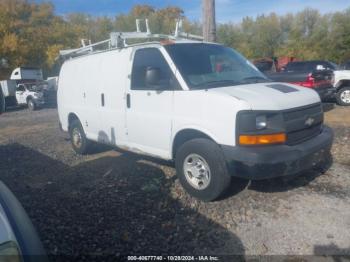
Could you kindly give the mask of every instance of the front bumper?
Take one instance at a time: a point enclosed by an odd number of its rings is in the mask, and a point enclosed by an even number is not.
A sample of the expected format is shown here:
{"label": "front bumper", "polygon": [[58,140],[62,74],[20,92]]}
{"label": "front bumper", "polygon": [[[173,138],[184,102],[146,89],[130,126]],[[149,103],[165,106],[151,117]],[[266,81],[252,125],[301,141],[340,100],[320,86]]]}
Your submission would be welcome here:
{"label": "front bumper", "polygon": [[324,126],[322,132],[317,136],[302,143],[293,146],[283,145],[276,145],[256,147],[227,146],[221,145],[229,169],[232,176],[255,180],[292,175],[296,174],[302,171],[310,169],[326,159],[329,155],[333,141],[333,131],[328,127]]}
{"label": "front bumper", "polygon": [[322,102],[326,102],[331,100],[335,98],[336,91],[334,87],[333,86],[325,85],[327,86],[323,86],[317,87],[314,89],[319,95]]}
{"label": "front bumper", "polygon": [[45,104],[45,100],[42,98],[34,98],[34,102],[37,106],[44,105]]}

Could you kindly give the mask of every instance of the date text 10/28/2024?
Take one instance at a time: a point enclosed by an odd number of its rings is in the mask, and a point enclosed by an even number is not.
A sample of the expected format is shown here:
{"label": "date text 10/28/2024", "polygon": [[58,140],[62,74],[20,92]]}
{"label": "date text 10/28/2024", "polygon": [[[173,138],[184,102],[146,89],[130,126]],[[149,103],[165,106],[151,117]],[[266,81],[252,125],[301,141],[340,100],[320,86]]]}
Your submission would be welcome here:
{"label": "date text 10/28/2024", "polygon": [[127,257],[128,261],[219,261],[219,257],[213,256],[129,256]]}

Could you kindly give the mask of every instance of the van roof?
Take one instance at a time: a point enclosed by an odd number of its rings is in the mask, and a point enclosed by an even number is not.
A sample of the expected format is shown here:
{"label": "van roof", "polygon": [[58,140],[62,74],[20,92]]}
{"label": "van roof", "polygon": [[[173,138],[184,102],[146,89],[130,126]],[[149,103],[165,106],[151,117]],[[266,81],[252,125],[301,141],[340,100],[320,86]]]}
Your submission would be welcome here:
{"label": "van roof", "polygon": [[81,55],[75,57],[71,57],[71,58],[65,61],[66,62],[89,56],[95,55],[99,54],[113,51],[118,50],[136,47],[140,47],[144,46],[145,47],[159,45],[159,46],[172,45],[180,44],[197,43],[220,45],[219,43],[215,43],[211,42],[201,41],[186,39],[178,39],[174,40],[170,39],[163,39],[165,40],[158,41],[154,41],[131,44],[123,47],[117,47],[103,50],[99,50]]}

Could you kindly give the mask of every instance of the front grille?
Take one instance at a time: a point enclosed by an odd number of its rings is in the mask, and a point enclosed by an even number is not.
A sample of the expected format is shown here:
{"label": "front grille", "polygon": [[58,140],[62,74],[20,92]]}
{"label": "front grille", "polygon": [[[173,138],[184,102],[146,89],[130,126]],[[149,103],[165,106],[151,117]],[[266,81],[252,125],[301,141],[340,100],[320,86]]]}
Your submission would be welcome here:
{"label": "front grille", "polygon": [[309,106],[290,110],[284,112],[283,116],[285,124],[287,136],[287,145],[294,145],[303,142],[316,136],[321,133],[322,129],[323,121],[323,112],[321,103]]}
{"label": "front grille", "polygon": [[312,138],[316,136],[321,133],[322,129],[322,124],[318,124],[309,128],[304,129],[288,133],[287,134],[287,144],[292,145],[294,145],[302,142]]}

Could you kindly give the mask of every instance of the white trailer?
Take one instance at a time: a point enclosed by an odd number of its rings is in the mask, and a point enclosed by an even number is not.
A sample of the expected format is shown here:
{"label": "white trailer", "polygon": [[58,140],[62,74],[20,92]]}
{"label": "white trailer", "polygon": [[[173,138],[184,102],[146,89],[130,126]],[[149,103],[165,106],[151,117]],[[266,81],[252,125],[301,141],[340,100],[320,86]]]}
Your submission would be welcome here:
{"label": "white trailer", "polygon": [[5,110],[5,99],[2,92],[2,90],[0,87],[0,114],[4,112]]}
{"label": "white trailer", "polygon": [[4,106],[3,104],[4,109],[10,106],[14,106],[17,105],[16,94],[16,81],[14,80],[2,80],[4,81],[0,81],[0,88],[2,93]]}
{"label": "white trailer", "polygon": [[0,81],[1,88],[4,96],[7,97],[11,96],[15,96],[16,92],[16,81],[12,80],[2,80],[4,81]]}
{"label": "white trailer", "polygon": [[14,69],[11,75],[10,79],[13,80],[19,80],[38,81],[42,81],[43,79],[43,74],[41,69],[32,67],[19,67],[15,69]]}

